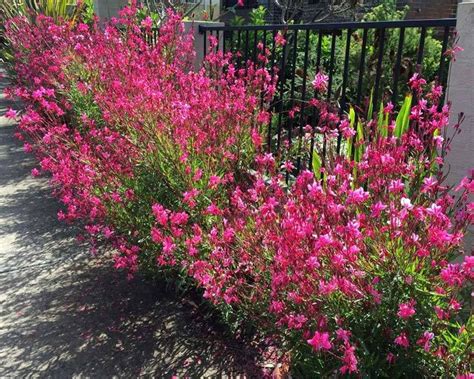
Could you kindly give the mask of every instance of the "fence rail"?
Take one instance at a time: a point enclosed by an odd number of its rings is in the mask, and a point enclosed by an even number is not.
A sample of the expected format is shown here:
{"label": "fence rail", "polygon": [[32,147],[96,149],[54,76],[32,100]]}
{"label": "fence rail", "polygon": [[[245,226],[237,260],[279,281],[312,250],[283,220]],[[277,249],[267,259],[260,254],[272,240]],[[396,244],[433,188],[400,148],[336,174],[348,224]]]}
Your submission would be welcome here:
{"label": "fence rail", "polygon": [[[233,52],[238,67],[243,67],[248,60],[256,61],[259,53],[258,44],[262,43],[264,48],[270,51],[268,68],[279,67],[278,91],[271,109],[274,115],[269,127],[268,146],[279,151],[283,140],[291,144],[294,138],[301,138],[301,130],[305,124],[313,125],[317,116],[313,113],[305,114],[298,122],[302,125],[295,125],[296,121],[286,117],[295,104],[303,104],[315,95],[310,84],[316,73],[321,71],[330,76],[326,96],[328,101],[339,103],[342,114],[351,105],[361,114],[369,108],[370,99],[376,111],[381,101],[390,101],[396,106],[402,102],[404,92],[408,91],[407,81],[416,72],[421,73],[428,81],[435,80],[445,87],[447,81],[448,61],[446,54],[450,42],[454,37],[455,19],[436,19],[432,20],[419,20],[288,25],[213,26],[202,25],[198,28],[206,40],[213,35],[218,41],[217,47],[225,52]],[[284,45],[275,41],[278,34],[285,39]],[[204,42],[204,56],[209,52],[209,45]]]}

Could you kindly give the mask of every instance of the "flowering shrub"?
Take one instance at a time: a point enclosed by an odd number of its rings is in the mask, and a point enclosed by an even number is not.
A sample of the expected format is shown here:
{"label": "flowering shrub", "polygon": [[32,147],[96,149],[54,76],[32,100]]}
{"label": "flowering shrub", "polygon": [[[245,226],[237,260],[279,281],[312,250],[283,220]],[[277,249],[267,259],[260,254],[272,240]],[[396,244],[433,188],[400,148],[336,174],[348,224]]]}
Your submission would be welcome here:
{"label": "flowering shrub", "polygon": [[[327,153],[323,158],[314,150],[313,172],[304,168],[299,174],[286,155],[276,156],[264,152],[265,127],[270,116],[265,109],[274,94],[276,77],[254,63],[237,70],[229,55],[211,54],[200,72],[192,72],[192,36],[184,34],[178,15],[170,14],[160,31],[156,47],[146,45],[141,29],[151,25],[136,22],[135,9],[129,7],[103,31],[85,24],[55,24],[51,19],[39,16],[34,24],[16,18],[22,32],[6,29],[15,53],[16,86],[9,91],[27,104],[18,129],[26,150],[35,152],[42,166],[32,173],[49,172],[57,195],[66,207],[58,216],[67,221],[81,220],[93,242],[107,240],[116,247],[115,266],[132,274],[138,269],[170,272],[202,289],[204,296],[223,314],[251,321],[281,351],[281,359],[289,361],[296,376],[314,375],[435,376],[469,372],[473,327],[465,295],[474,274],[472,256],[453,264],[463,253],[461,243],[466,227],[474,222],[474,204],[468,198],[474,191],[473,173],[458,185],[455,196],[445,184],[442,168],[451,137],[447,133],[449,106],[439,107],[442,89],[434,85],[425,96],[426,81],[415,75],[409,83],[418,100],[412,108],[407,102],[398,117],[389,103],[378,120],[359,121],[339,115],[338,110],[315,98],[308,105],[319,109],[319,124],[304,128],[305,133],[325,135]],[[316,90],[325,92],[327,77],[320,72],[313,83]],[[259,62],[266,62],[266,53],[260,45]]]}

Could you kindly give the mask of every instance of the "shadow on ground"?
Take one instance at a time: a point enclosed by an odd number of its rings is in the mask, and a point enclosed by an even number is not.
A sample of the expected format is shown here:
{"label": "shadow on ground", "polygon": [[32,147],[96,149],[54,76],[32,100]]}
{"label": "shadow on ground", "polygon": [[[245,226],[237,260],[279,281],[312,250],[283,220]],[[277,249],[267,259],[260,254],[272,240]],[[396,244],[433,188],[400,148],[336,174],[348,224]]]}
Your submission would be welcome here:
{"label": "shadow on ground", "polygon": [[[168,377],[175,374],[196,378],[234,371],[251,373],[256,371],[252,364],[252,353],[240,343],[222,340],[222,331],[208,323],[196,308],[157,287],[137,278],[127,282],[121,274],[112,270],[107,263],[96,260],[85,269],[82,262],[53,269],[52,267],[18,272],[10,276],[10,280],[1,279],[0,293],[5,291],[9,294],[3,303],[0,354],[0,361],[4,362],[0,372],[1,377],[21,377],[38,374],[50,377],[70,377],[74,375],[97,377],[109,377],[116,375],[127,377],[141,376]],[[10,281],[26,283],[28,287],[14,292],[10,288]]]}
{"label": "shadow on ground", "polygon": [[[76,230],[58,222],[55,216],[60,206],[49,196],[50,190],[45,179],[32,179],[30,173],[35,161],[22,151],[21,144],[13,138],[14,126],[2,117],[0,123],[0,377],[51,377],[64,378],[73,376],[88,377],[135,377],[140,376],[169,377],[174,374],[193,378],[216,377],[237,372],[258,376],[254,359],[257,354],[247,345],[226,337],[224,331],[204,317],[198,309],[184,299],[140,278],[127,281],[124,275],[114,270],[106,256],[91,258],[86,246],[78,244],[75,238]],[[0,114],[11,105],[0,97]]]}

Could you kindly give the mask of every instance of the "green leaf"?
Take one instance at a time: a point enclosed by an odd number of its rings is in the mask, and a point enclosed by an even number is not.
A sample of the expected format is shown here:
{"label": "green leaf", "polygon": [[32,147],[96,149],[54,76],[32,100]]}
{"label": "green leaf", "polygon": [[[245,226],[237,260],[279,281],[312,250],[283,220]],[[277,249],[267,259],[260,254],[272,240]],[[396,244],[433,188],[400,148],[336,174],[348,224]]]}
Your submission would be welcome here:
{"label": "green leaf", "polygon": [[355,149],[354,161],[359,162],[362,158],[364,151],[365,147],[363,143],[364,139],[364,135],[363,126],[361,122],[359,121],[357,125],[356,141],[357,141]]}
{"label": "green leaf", "polygon": [[316,150],[313,150],[312,165],[313,172],[315,176],[315,178],[319,180],[320,178],[320,172],[322,164],[322,160]]}
{"label": "green leaf", "polygon": [[[350,137],[346,139],[347,145],[346,155],[348,159],[350,159],[352,155],[353,145],[353,139],[354,138]],[[349,112],[350,129],[354,129],[355,122],[356,120],[356,116],[354,108],[351,105]]]}
{"label": "green leaf", "polygon": [[388,135],[388,113],[385,114],[384,110],[384,106],[383,102],[381,102],[378,114],[378,118],[377,123],[379,134],[383,137],[387,137]]}
{"label": "green leaf", "polygon": [[406,97],[397,117],[395,126],[394,137],[401,138],[404,133],[408,130],[409,124],[409,119],[411,112],[412,96],[411,94]]}
{"label": "green leaf", "polygon": [[369,100],[368,111],[367,116],[367,120],[371,120],[373,116],[373,90],[372,88]]}

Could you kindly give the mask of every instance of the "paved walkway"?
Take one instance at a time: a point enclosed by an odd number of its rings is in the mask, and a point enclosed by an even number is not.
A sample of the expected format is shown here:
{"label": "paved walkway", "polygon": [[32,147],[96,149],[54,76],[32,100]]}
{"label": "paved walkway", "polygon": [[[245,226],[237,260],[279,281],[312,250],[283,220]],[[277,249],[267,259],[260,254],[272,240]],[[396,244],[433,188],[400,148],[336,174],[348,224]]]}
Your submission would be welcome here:
{"label": "paved walkway", "polygon": [[[249,350],[234,341],[223,337],[223,331],[207,320],[189,303],[139,278],[127,282],[123,274],[116,272],[105,258],[92,259],[86,246],[76,243],[74,228],[57,221],[56,216],[59,205],[50,195],[46,179],[33,179],[29,173],[34,166],[32,157],[24,153],[20,144],[14,137],[14,124],[2,117],[0,121],[0,377],[86,377],[99,378],[116,376],[129,378],[140,376],[169,377],[173,374],[197,378],[241,369],[239,363],[251,361]],[[0,115],[10,106],[3,97],[4,81],[0,85]]]}

